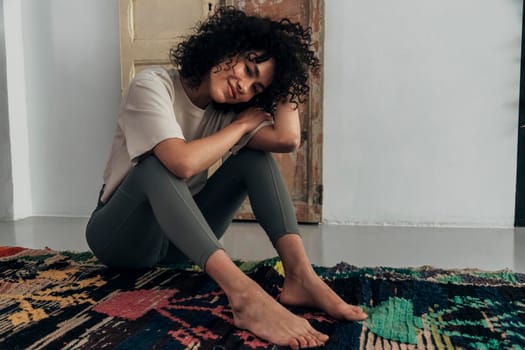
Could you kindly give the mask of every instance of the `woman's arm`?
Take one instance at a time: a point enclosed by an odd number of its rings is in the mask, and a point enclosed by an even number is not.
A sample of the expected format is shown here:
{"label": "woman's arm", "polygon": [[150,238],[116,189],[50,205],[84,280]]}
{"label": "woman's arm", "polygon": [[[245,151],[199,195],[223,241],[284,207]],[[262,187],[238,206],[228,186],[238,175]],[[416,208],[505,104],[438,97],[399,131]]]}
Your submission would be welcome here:
{"label": "woman's arm", "polygon": [[278,104],[275,114],[274,123],[275,124],[264,127],[255,133],[248,143],[247,146],[251,148],[270,152],[283,153],[293,152],[299,148],[301,139],[299,113],[297,108],[294,109],[295,105],[289,102],[283,102]]}
{"label": "woman's arm", "polygon": [[172,138],[164,140],[154,147],[153,152],[165,167],[178,177],[186,179],[208,168],[212,165],[234,146],[243,135],[250,132],[257,127],[260,123],[270,117],[263,113],[250,114],[246,113],[241,113],[235,121],[222,129],[213,134],[203,138],[187,142],[179,138]]}

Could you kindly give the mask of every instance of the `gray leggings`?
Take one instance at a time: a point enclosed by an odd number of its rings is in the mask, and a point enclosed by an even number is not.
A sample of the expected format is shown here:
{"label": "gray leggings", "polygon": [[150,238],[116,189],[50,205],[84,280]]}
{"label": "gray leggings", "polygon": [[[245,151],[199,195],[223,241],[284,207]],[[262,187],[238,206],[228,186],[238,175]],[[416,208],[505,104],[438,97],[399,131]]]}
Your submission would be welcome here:
{"label": "gray leggings", "polygon": [[298,233],[298,227],[292,202],[274,159],[270,153],[246,149],[229,158],[212,176],[201,191],[193,197],[184,181],[174,175],[153,155],[147,156],[131,169],[121,184],[104,204],[99,202],[86,227],[86,236],[89,247],[101,262],[110,267],[125,268],[137,268],[150,267],[158,263],[172,263],[190,259],[204,269],[207,260],[211,254],[222,247],[218,239],[223,235],[241,204],[248,194],[256,218],[274,245],[281,236],[288,233]]}

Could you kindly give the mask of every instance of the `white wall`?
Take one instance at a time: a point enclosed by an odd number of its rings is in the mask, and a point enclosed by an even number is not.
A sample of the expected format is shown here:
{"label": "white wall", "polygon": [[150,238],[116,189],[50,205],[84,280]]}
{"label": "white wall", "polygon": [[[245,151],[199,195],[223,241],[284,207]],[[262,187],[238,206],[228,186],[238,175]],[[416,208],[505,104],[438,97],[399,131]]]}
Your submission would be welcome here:
{"label": "white wall", "polygon": [[11,178],[13,197],[13,209],[12,218],[16,219],[31,216],[32,212],[32,198],[30,180],[30,169],[27,116],[24,53],[22,31],[22,10],[21,3],[17,0],[4,0],[6,61],[9,120],[9,134],[11,165]]}
{"label": "white wall", "polygon": [[88,216],[95,206],[99,188],[102,184],[102,173],[110,147],[120,96],[118,13],[118,0],[47,0],[23,0],[24,41],[30,142],[31,175],[34,215]]}
{"label": "white wall", "polygon": [[513,0],[448,0],[432,1],[406,0],[393,2],[384,0],[348,1],[326,0],[324,132],[324,175],[325,193],[324,220],[331,223],[362,224],[480,226],[513,227],[517,141],[522,1]]}
{"label": "white wall", "polygon": [[13,218],[13,190],[11,160],[11,152],[9,122],[9,116],[7,78],[6,49],[5,43],[4,8],[4,1],[0,0],[0,219]]}
{"label": "white wall", "polygon": [[[499,226],[512,227],[514,211],[521,27],[521,0],[446,0],[434,1],[406,0],[393,2],[385,0],[326,0],[324,135],[324,218],[327,223],[416,225]],[[111,140],[119,97],[118,17],[116,0],[83,1],[79,0],[23,0],[23,14],[33,205],[35,215],[89,215],[94,206]]]}

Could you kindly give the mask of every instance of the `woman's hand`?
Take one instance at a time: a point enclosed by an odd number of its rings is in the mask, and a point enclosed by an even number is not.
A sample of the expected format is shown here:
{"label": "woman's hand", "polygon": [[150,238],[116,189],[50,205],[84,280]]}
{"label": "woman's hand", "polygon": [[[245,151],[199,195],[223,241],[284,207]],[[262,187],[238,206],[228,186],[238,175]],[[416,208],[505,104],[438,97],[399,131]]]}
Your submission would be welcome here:
{"label": "woman's hand", "polygon": [[251,107],[238,114],[237,118],[235,119],[234,123],[239,123],[245,127],[245,133],[249,133],[254,130],[258,125],[264,121],[268,120],[269,121],[273,119],[272,115],[266,112],[260,108]]}

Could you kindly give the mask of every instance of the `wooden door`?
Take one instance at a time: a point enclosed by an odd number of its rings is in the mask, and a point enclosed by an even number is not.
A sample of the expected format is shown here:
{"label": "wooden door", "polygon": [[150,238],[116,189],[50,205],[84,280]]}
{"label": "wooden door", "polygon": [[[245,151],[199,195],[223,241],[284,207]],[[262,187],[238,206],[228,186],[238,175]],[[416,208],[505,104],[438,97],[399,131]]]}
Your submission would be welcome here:
{"label": "wooden door", "polygon": [[[287,17],[291,20],[312,28],[313,47],[322,60],[323,8],[323,0],[259,0],[255,1],[239,0],[120,0],[121,85],[123,90],[135,74],[146,66],[153,65],[169,65],[169,49],[177,43],[200,20],[204,19],[218,5],[234,5],[247,13],[263,15],[276,19]],[[298,221],[306,223],[317,223],[321,221],[322,193],[322,67],[319,76],[311,76],[311,88],[308,101],[300,107],[302,134],[302,145],[298,151],[290,154],[274,154],[285,180],[295,205]],[[242,207],[235,219],[250,220],[254,219],[248,200]]]}

